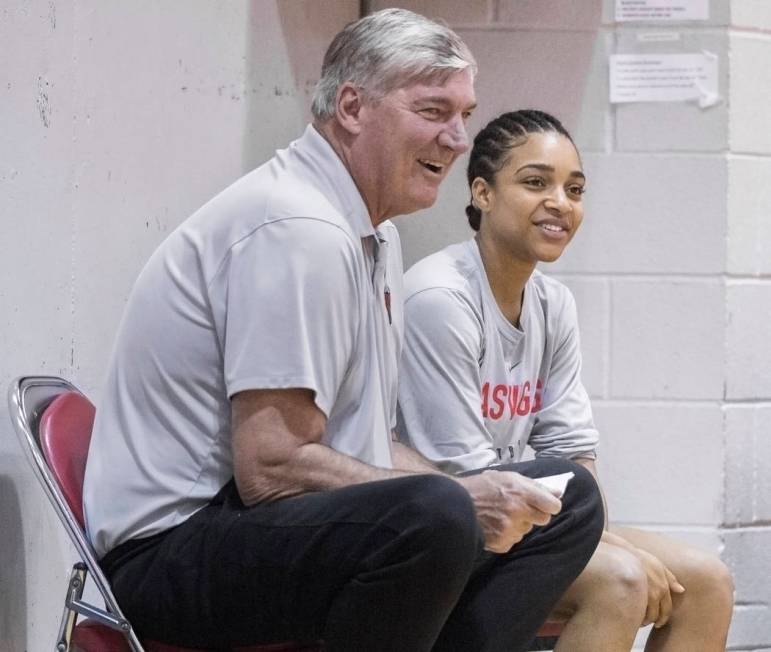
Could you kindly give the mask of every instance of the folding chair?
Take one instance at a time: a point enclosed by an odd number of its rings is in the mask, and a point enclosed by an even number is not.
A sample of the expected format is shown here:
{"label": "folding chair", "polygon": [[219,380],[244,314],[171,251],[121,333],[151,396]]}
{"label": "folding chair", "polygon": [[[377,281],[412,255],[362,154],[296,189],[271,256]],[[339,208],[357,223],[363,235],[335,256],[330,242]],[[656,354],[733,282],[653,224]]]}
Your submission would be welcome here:
{"label": "folding chair", "polygon": [[[9,389],[9,411],[21,444],[30,463],[82,560],[74,564],[68,582],[64,610],[55,647],[56,652],[144,652],[196,652],[191,649],[148,641],[141,642],[123,614],[97,561],[93,549],[85,536],[82,503],[82,486],[95,409],[88,399],[70,383],[58,377],[30,376],[17,379]],[[283,643],[234,648],[238,652],[321,652],[320,644]],[[104,609],[85,602],[82,598],[85,581],[90,572],[105,603]],[[87,620],[77,623],[78,615],[86,616]]]}
{"label": "folding chair", "polygon": [[[98,563],[93,550],[85,535],[82,502],[82,488],[86,462],[96,408],[77,388],[64,379],[50,376],[29,376],[16,379],[9,389],[9,412],[22,447],[36,475],[82,560],[74,564],[69,577],[64,608],[55,646],[56,652],[197,652],[191,649],[150,641],[141,641],[122,612]],[[235,648],[236,652],[321,652],[324,644],[288,642]],[[532,649],[549,649],[561,629],[558,623],[545,623]],[[87,574],[90,573],[104,601],[104,609],[88,603],[82,597]],[[87,616],[86,620],[77,623],[78,615]]]}

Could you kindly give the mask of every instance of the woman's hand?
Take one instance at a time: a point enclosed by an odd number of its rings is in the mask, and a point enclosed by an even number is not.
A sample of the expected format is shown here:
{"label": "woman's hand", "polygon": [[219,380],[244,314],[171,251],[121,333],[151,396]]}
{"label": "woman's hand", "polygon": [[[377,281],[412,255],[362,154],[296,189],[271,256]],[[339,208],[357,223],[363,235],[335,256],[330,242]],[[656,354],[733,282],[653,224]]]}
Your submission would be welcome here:
{"label": "woman's hand", "polygon": [[477,518],[484,535],[486,550],[497,553],[505,553],[518,542],[536,525],[545,525],[561,510],[562,502],[550,492],[531,479],[513,471],[486,471],[480,474],[456,478],[467,490],[471,496],[476,509]]}
{"label": "woman's hand", "polygon": [[630,545],[630,550],[639,560],[646,574],[648,587],[648,605],[642,625],[653,623],[655,628],[660,628],[667,624],[672,612],[672,593],[681,594],[686,590],[677,580],[673,573],[656,557],[646,551]]}

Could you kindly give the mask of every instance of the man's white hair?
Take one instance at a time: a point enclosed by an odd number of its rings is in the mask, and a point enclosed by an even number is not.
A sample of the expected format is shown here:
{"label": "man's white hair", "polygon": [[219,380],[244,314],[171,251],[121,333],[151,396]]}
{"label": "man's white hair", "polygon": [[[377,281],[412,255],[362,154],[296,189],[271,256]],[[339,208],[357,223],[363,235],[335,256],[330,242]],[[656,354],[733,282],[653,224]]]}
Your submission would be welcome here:
{"label": "man's white hair", "polygon": [[348,25],[334,38],[325,55],[320,79],[315,88],[311,109],[315,118],[325,120],[334,115],[337,90],[345,81],[350,81],[362,90],[368,99],[377,100],[392,90],[420,81],[433,81],[441,83],[453,73],[467,69],[476,74],[476,63],[469,49],[456,33],[449,28],[408,10],[393,8],[376,12]]}

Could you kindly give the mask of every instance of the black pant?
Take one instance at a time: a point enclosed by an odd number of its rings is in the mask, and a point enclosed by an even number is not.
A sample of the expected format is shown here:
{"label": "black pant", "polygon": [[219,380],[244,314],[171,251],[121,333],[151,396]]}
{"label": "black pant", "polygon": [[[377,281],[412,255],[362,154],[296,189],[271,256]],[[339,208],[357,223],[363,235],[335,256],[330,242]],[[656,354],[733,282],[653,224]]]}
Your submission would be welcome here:
{"label": "black pant", "polygon": [[108,554],[102,562],[123,610],[143,637],[180,645],[225,649],[229,646],[286,640],[323,640],[329,652],[495,651],[510,652],[525,650],[556,601],[585,566],[598,543],[604,520],[597,484],[585,469],[569,462],[551,459],[503,466],[535,478],[571,470],[576,473],[563,499],[563,509],[548,525],[532,531],[506,554],[485,553],[471,498],[459,484],[443,476],[419,475],[355,485],[333,491],[317,492],[246,508],[231,481],[208,506],[179,526],[150,539],[126,542]]}

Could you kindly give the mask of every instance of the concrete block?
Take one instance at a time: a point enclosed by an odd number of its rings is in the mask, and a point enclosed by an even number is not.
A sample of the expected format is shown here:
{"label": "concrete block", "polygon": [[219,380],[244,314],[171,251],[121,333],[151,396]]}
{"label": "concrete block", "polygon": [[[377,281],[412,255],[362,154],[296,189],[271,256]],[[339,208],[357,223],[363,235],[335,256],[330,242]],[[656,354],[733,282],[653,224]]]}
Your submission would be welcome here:
{"label": "concrete block", "polygon": [[754,517],[755,476],[754,472],[756,464],[754,457],[755,439],[755,408],[751,406],[733,406],[725,408],[726,453],[725,468],[725,509],[724,524],[750,524]]}
{"label": "concrete block", "polygon": [[728,273],[750,275],[771,273],[771,189],[771,160],[765,157],[751,156],[728,156],[728,227],[727,250],[727,269]]}
{"label": "concrete block", "polygon": [[434,206],[429,209],[396,218],[394,222],[399,230],[402,243],[405,270],[422,258],[450,244],[470,238],[474,232],[470,229],[464,210],[470,199],[470,193],[466,179],[467,154],[456,161],[441,186]]}
{"label": "concrete block", "polygon": [[726,508],[725,523],[733,525],[747,525],[757,522],[771,522],[771,405],[730,405],[724,407],[725,416],[726,466]]}
{"label": "concrete block", "polygon": [[671,281],[667,280],[629,280],[613,279],[611,287],[612,318],[611,332],[610,396],[621,398],[702,399],[720,399],[723,393],[724,289],[718,280]]}
{"label": "concrete block", "polygon": [[729,280],[726,287],[727,303],[725,393],[726,399],[762,399],[771,398],[771,342],[768,337],[767,325],[771,319],[771,281],[749,281]]}
{"label": "concrete block", "polygon": [[613,23],[613,14],[612,7],[608,7],[608,3],[601,0],[590,0],[578,3],[571,0],[497,0],[497,22],[514,25],[518,28],[544,29],[585,30],[595,29],[603,23]]}
{"label": "concrete block", "polygon": [[750,650],[754,652],[760,652],[771,649],[771,609],[768,604],[737,604],[734,609],[734,613],[729,632],[727,650]]}
{"label": "concrete block", "polygon": [[[728,146],[727,110],[729,66],[727,52],[728,39],[725,32],[679,31],[667,24],[662,31],[676,32],[679,37],[675,42],[643,42],[638,39],[646,33],[654,30],[618,29],[616,54],[663,54],[698,53],[705,50],[718,55],[719,81],[718,90],[722,100],[719,104],[702,109],[696,102],[648,102],[615,104],[617,151],[634,151],[657,152],[671,151],[692,152],[723,152]],[[654,31],[661,31],[661,25]]]}
{"label": "concrete block", "polygon": [[[771,600],[771,527],[758,527],[731,529],[724,532],[725,545],[723,558],[731,570],[735,580],[737,605],[745,605],[749,607],[762,605],[768,608]],[[769,644],[771,637],[757,643]]]}
{"label": "concrete block", "polygon": [[609,103],[609,93],[608,58],[613,48],[614,39],[612,30],[605,29],[597,32],[593,48],[591,68],[585,78],[585,88],[579,114],[570,124],[569,128],[572,136],[580,152],[587,154],[591,152],[606,152],[612,149],[613,126],[612,109]]}
{"label": "concrete block", "polygon": [[725,194],[727,174],[725,160],[717,155],[713,157],[696,156],[608,155],[588,154],[582,158],[588,180],[585,198],[585,218],[581,229],[562,258],[554,266],[555,271],[576,273],[684,273],[715,274],[723,272],[725,264],[726,201]]}
{"label": "concrete block", "polygon": [[522,108],[538,108],[555,114],[576,137],[579,148],[605,151],[608,120],[606,54],[610,48],[611,33],[607,30],[582,32],[562,31],[460,29],[459,33],[475,54],[480,68],[476,83],[479,106],[468,127],[473,135],[491,119],[504,112]]}
{"label": "concrete block", "polygon": [[[609,283],[607,279],[578,278],[569,276],[560,276],[559,279],[569,287],[575,297],[577,306],[581,339],[581,347],[583,359],[582,380],[591,397],[600,398],[607,396],[606,380],[608,375],[609,332],[609,310],[610,294]],[[545,273],[550,274],[549,265],[542,265],[541,268]]]}
{"label": "concrete block", "polygon": [[[298,110],[302,113],[304,123],[311,120],[310,105],[314,89],[319,78],[324,54],[335,35],[347,24],[359,18],[361,1],[357,0],[337,0],[321,2],[317,0],[295,0],[284,2],[249,2],[249,27],[246,34],[249,51],[247,56],[248,76],[247,81],[251,88],[249,116],[253,118],[254,137],[261,138],[265,136],[261,128],[267,117],[265,109],[266,99],[275,107],[275,115],[267,123],[278,122],[278,136],[282,135],[282,104],[290,105],[291,115]],[[278,56],[277,64],[278,70],[284,70],[287,63],[291,74],[285,76],[279,72],[274,79],[265,79],[266,59],[277,43],[279,47],[271,52]],[[265,146],[257,141],[255,154],[258,160],[261,155],[260,148]],[[273,97],[260,96],[264,90],[273,91]],[[270,88],[269,82],[274,82],[274,88]]]}
{"label": "concrete block", "polygon": [[413,11],[435,20],[441,20],[453,27],[458,25],[481,24],[488,24],[492,16],[494,0],[475,0],[471,3],[467,0],[401,0],[397,2],[390,2],[386,0],[370,0],[368,6],[371,12],[395,6]]}
{"label": "concrete block", "polygon": [[732,32],[730,36],[730,93],[728,118],[730,138],[729,143],[731,152],[747,154],[771,154],[771,114],[758,108],[768,106],[771,102],[771,66],[766,64],[771,58],[771,39],[766,35]]}
{"label": "concrete block", "polygon": [[731,0],[730,5],[730,23],[732,27],[741,29],[762,30],[771,30],[771,5],[765,0]]}
{"label": "concrete block", "polygon": [[656,402],[626,402],[594,401],[594,413],[601,437],[599,456],[600,474],[608,501],[611,521],[635,526],[650,524],[672,526],[679,530],[697,526],[714,527],[722,515],[722,416],[718,404],[675,405]]}

